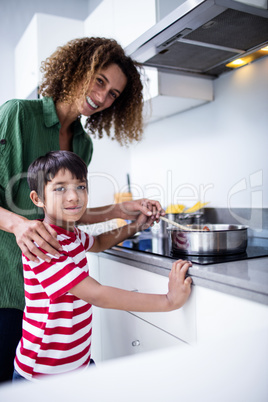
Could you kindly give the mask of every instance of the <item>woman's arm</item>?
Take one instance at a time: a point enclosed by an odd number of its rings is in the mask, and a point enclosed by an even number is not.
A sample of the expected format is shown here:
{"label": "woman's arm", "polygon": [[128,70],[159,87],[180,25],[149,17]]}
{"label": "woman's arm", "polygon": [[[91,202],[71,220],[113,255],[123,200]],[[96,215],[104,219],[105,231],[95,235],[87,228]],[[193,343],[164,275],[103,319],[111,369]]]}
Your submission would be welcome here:
{"label": "woman's arm", "polygon": [[50,254],[57,256],[60,254],[58,252],[61,248],[56,238],[58,234],[47,224],[37,220],[29,220],[21,216],[0,207],[0,230],[15,234],[17,243],[24,255],[32,261],[38,261],[37,257],[50,262],[50,257],[43,253],[34,243],[35,242],[43,249]]}
{"label": "woman's arm", "polygon": [[138,200],[132,201],[128,201],[116,204],[109,205],[97,208],[88,208],[80,220],[78,224],[92,224],[107,221],[113,219],[119,218],[127,220],[135,220],[140,213],[142,213],[148,217],[154,217],[154,220],[158,221],[160,216],[161,215],[165,215],[165,213],[158,201],[146,199],[145,198]]}
{"label": "woman's arm", "polygon": [[142,214],[140,214],[137,219],[129,224],[107,232],[101,234],[95,237],[95,241],[93,245],[89,251],[92,252],[99,252],[110,248],[130,237],[134,235],[137,231],[141,231],[147,229],[153,224],[154,220],[153,216],[149,217],[149,218]]}
{"label": "woman's arm", "polygon": [[[21,216],[0,207],[0,229],[15,235],[17,243],[24,255],[32,261],[37,261],[37,257],[50,262],[50,257],[42,252],[40,248],[52,255],[57,256],[61,248],[56,238],[58,233],[47,224],[36,220],[29,220]],[[156,210],[159,212],[163,211],[159,202],[143,199],[136,201],[124,202],[121,204],[117,204],[99,208],[91,209],[89,214],[84,214],[83,218],[86,216],[85,224],[90,224],[100,222],[118,217],[125,219],[130,218],[135,220],[140,212],[147,213],[151,225],[156,218],[157,214]],[[112,231],[111,237],[107,236],[103,236],[101,242],[98,240],[95,246],[91,251],[96,252],[109,248],[119,243],[134,234],[138,229],[135,224],[121,230]],[[39,248],[34,243],[38,244]]]}
{"label": "woman's arm", "polygon": [[0,230],[15,234],[18,245],[24,254],[32,261],[36,260],[36,255],[43,259],[51,260],[46,256],[35,246],[34,241],[46,251],[53,255],[58,255],[57,249],[60,247],[56,239],[56,232],[50,227],[45,225],[38,221],[31,221],[4,208],[8,206],[7,199],[13,202],[12,195],[20,191],[19,186],[20,180],[13,179],[25,174],[24,169],[24,159],[23,144],[26,140],[24,130],[29,129],[29,125],[25,123],[29,118],[28,114],[25,112],[24,101],[16,100],[10,100],[0,106],[0,115],[1,125],[0,136],[1,140],[0,177]]}
{"label": "woman's arm", "polygon": [[179,260],[173,263],[169,276],[168,294],[148,294],[128,291],[108,286],[103,286],[92,278],[88,277],[83,280],[69,291],[71,293],[77,297],[93,305],[100,307],[128,311],[151,312],[159,312],[175,310],[183,306],[187,300],[191,292],[191,285],[192,281],[190,277],[185,278],[188,269],[191,265],[191,262]]}

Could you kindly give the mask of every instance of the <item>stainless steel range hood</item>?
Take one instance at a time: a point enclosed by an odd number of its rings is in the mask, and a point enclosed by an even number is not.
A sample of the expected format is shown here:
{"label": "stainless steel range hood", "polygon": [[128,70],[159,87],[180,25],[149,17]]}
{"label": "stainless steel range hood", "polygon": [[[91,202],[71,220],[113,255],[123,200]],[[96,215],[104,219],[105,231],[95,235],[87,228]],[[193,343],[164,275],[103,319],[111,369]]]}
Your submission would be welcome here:
{"label": "stainless steel range hood", "polygon": [[212,79],[229,70],[224,64],[238,57],[244,56],[264,46],[268,41],[268,12],[267,8],[254,7],[237,1],[229,0],[188,0],[174,10],[126,48],[126,52],[133,58],[147,66],[157,67],[160,71],[207,77]]}

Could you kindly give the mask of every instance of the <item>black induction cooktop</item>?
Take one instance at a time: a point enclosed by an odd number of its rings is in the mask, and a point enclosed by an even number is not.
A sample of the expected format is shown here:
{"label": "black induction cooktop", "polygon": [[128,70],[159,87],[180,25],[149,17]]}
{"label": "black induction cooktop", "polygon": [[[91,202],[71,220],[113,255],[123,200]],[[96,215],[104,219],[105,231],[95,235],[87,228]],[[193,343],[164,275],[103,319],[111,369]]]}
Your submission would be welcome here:
{"label": "black induction cooktop", "polygon": [[129,249],[148,254],[163,256],[173,259],[180,259],[189,260],[194,263],[203,265],[243,260],[268,256],[268,238],[249,237],[246,252],[228,255],[190,255],[178,252],[172,249],[171,240],[167,237],[152,235],[151,232],[144,231],[140,234],[123,242],[119,247],[123,249]]}

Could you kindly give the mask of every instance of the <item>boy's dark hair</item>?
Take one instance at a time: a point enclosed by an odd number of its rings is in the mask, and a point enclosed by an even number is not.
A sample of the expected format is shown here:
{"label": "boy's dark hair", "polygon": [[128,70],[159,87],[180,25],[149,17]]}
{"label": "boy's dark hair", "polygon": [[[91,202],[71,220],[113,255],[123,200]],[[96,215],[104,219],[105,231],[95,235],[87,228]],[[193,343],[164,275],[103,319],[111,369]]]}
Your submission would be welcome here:
{"label": "boy's dark hair", "polygon": [[27,178],[28,184],[31,191],[35,190],[39,197],[43,200],[44,196],[44,188],[48,182],[52,180],[55,176],[61,169],[68,170],[79,180],[83,181],[84,179],[87,183],[87,167],[83,160],[76,154],[72,152],[68,151],[51,151],[45,155],[38,158],[32,162],[28,169]]}

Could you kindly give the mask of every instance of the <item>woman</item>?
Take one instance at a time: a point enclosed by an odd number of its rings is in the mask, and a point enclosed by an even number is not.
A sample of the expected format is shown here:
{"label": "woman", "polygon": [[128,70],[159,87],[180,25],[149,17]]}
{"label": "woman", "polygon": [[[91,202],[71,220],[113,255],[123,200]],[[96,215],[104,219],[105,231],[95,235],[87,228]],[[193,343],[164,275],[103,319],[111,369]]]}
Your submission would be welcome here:
{"label": "woman", "polygon": [[[43,217],[37,209],[33,209],[30,199],[26,176],[27,169],[34,159],[52,150],[69,150],[78,154],[88,166],[91,160],[93,149],[92,141],[86,130],[90,133],[97,133],[101,139],[104,131],[110,136],[112,125],[114,130],[114,137],[121,145],[141,140],[142,130],[142,85],[136,63],[126,56],[116,41],[102,38],[84,38],[71,41],[59,48],[42,64],[43,78],[39,91],[44,98],[37,100],[10,100],[0,107],[0,231],[1,257],[0,282],[0,382],[12,379],[15,349],[21,336],[21,325],[24,300],[21,253],[33,261],[38,257],[49,260],[35,244],[52,255],[57,255],[61,249],[55,238],[56,234],[50,227],[37,219]],[[91,224],[115,218],[131,219],[134,214],[142,212],[148,215],[154,215],[157,220],[162,211],[159,203],[147,199],[87,210],[80,222],[84,224]],[[85,131],[80,122],[80,115],[87,116]]]}

